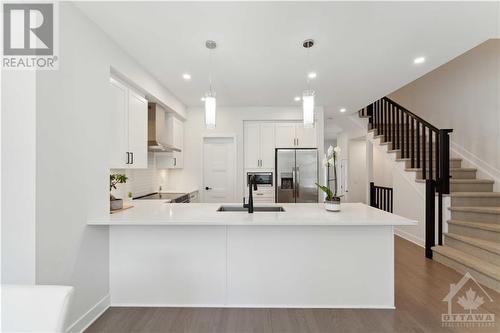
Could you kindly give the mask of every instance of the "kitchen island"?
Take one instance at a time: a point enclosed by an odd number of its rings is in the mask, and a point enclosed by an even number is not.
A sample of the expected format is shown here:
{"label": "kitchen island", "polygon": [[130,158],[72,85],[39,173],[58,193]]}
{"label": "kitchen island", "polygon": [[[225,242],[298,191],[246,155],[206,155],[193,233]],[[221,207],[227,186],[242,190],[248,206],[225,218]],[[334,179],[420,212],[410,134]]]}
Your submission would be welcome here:
{"label": "kitchen island", "polygon": [[134,201],[134,208],[101,218],[91,218],[88,224],[94,227],[110,226],[110,286],[111,306],[190,306],[213,307],[280,307],[343,308],[394,308],[394,225],[415,225],[414,221],[358,203],[342,204],[342,212],[328,212],[319,204],[278,204],[284,208],[284,212],[257,212],[250,214],[245,212],[217,211],[221,204],[185,204],[165,203],[160,200],[146,200],[138,202]]}

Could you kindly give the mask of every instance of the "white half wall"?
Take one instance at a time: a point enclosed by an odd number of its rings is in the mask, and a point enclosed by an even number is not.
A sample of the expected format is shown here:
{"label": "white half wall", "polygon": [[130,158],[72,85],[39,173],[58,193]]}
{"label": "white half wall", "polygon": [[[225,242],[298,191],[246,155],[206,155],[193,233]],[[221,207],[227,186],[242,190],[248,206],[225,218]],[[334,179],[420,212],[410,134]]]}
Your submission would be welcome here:
{"label": "white half wall", "polygon": [[[206,130],[204,122],[204,108],[189,108],[187,113],[188,117],[184,125],[184,140],[183,144],[184,160],[184,169],[175,169],[169,170],[169,178],[168,176],[169,187],[174,189],[191,188],[203,188],[202,179],[202,138],[205,136],[213,136],[218,134],[231,135],[236,135],[237,153],[237,184],[236,188],[237,198],[242,198],[244,194],[244,156],[243,133],[243,120],[265,120],[288,121],[297,121],[302,120],[302,109],[299,107],[218,107],[216,128],[212,130]],[[316,110],[316,124],[318,143],[318,155],[322,160],[323,148],[323,109],[319,106]],[[319,175],[318,179],[323,179],[323,175]]]}

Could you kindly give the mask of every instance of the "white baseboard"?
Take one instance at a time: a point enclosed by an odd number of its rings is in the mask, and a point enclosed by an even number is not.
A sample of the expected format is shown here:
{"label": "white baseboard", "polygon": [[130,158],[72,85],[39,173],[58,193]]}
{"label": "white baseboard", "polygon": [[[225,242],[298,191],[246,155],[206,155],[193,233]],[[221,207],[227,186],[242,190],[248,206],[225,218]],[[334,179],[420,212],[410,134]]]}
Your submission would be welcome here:
{"label": "white baseboard", "polygon": [[110,295],[108,294],[93,306],[84,314],[72,324],[67,328],[66,332],[76,333],[80,333],[87,329],[87,328],[109,308],[110,304]]}
{"label": "white baseboard", "polygon": [[394,229],[394,233],[398,236],[415,244],[421,247],[425,248],[425,240],[424,240],[413,235],[409,233],[395,227]]}
{"label": "white baseboard", "polygon": [[161,307],[199,308],[300,308],[323,309],[395,309],[395,306],[391,305],[316,305],[306,304],[300,305],[278,304],[169,304],[147,303],[149,304],[141,303],[119,303],[117,304],[113,303],[112,307]]}
{"label": "white baseboard", "polygon": [[456,155],[464,160],[469,166],[474,167],[478,169],[479,178],[487,178],[491,179],[495,181],[494,188],[495,191],[500,191],[500,170],[498,169],[463,147],[452,141],[451,140],[450,144],[452,152]]}

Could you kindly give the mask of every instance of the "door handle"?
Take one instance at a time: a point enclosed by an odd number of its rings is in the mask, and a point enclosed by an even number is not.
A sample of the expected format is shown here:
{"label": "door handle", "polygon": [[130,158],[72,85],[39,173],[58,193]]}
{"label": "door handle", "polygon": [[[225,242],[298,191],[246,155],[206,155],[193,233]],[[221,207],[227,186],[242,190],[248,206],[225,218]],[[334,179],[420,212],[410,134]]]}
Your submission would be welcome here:
{"label": "door handle", "polygon": [[131,154],[131,163],[129,164],[134,164],[134,153],[133,152],[129,153]]}
{"label": "door handle", "polygon": [[207,186],[206,185],[205,190],[211,190],[212,188]]}
{"label": "door handle", "polygon": [[127,159],[126,164],[130,164],[130,152],[126,152],[127,156]]}
{"label": "door handle", "polygon": [[174,156],[174,166],[176,166],[176,158]]}

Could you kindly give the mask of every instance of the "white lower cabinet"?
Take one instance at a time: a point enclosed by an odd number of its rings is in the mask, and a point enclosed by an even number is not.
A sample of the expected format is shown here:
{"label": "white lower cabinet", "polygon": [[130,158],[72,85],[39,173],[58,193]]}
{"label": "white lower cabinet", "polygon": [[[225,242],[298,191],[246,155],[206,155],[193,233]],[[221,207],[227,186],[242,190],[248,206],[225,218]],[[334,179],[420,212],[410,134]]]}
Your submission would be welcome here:
{"label": "white lower cabinet", "polygon": [[[258,187],[257,191],[253,191],[253,199],[254,203],[274,203],[275,201],[275,196],[274,187]],[[249,194],[249,190],[247,186],[245,200],[246,198],[246,203],[248,203]]]}

